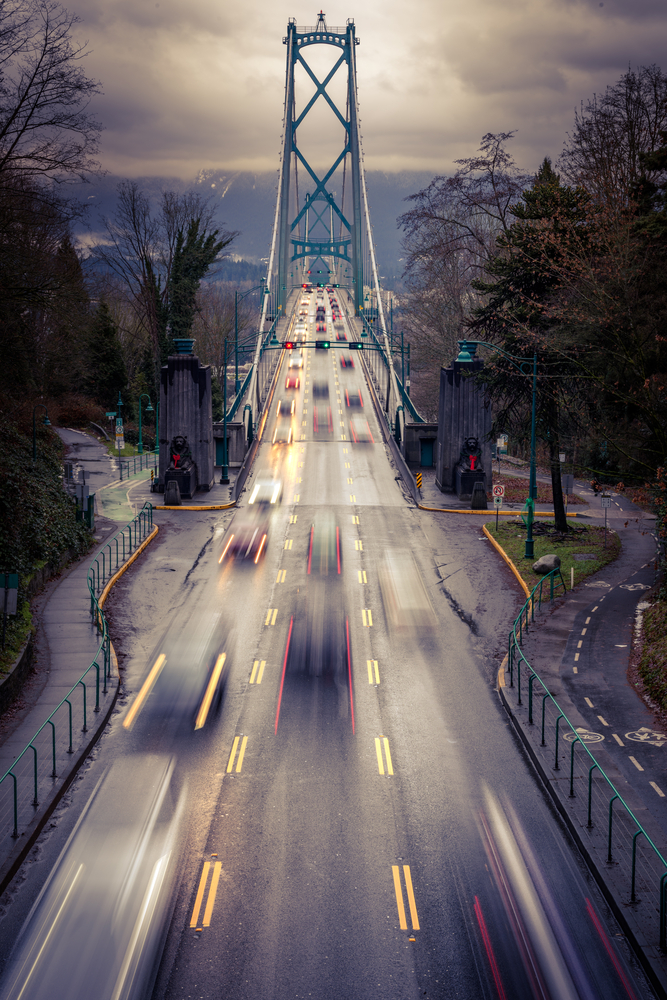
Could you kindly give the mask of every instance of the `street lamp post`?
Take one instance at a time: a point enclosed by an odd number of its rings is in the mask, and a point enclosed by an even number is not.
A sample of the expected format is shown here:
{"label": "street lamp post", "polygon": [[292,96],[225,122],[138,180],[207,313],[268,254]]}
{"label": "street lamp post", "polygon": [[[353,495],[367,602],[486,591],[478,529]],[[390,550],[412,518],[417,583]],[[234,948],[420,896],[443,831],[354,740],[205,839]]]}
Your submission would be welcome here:
{"label": "street lamp post", "polygon": [[[260,311],[263,303],[263,297],[265,293],[264,286],[266,278],[262,277],[258,286],[255,286],[239,296],[238,289],[235,289],[235,394],[237,396],[240,388],[238,354],[238,302],[254,291],[261,289],[260,300]],[[267,288],[266,293],[269,293]]]}
{"label": "street lamp post", "polygon": [[33,423],[32,434],[33,456],[33,466],[36,462],[36,409],[41,407],[46,411],[42,421],[44,426],[50,426],[51,424],[48,415],[48,411],[45,404],[36,404],[33,410]]}
{"label": "street lamp post", "polygon": [[221,470],[221,474],[219,482],[224,485],[229,483],[227,441],[227,345],[227,341],[225,338],[224,345],[223,377],[223,460]]}
{"label": "street lamp post", "polygon": [[[532,396],[529,496],[526,502],[527,510],[527,535],[526,539],[524,557],[528,559],[534,559],[534,542],[533,535],[534,507],[537,496],[536,467],[536,407],[537,385],[537,354],[534,350],[532,362]],[[529,361],[513,355],[494,344],[480,341],[463,340],[458,342],[460,350],[457,362],[462,363],[468,363],[474,360],[477,347],[485,347],[498,353],[508,359],[521,374],[529,374]]]}
{"label": "street lamp post", "polygon": [[148,405],[146,408],[146,413],[153,412],[153,410],[149,394],[145,393],[142,393],[139,398],[139,430],[138,453],[143,454],[142,422],[141,401],[144,396],[148,399]]}

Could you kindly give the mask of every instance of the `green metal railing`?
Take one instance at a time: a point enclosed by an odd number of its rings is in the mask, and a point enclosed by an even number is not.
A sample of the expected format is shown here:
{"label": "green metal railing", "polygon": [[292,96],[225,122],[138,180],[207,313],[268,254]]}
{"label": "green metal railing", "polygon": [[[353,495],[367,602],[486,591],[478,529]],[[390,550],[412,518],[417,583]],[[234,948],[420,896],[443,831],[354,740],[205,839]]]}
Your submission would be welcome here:
{"label": "green metal railing", "polygon": [[[403,386],[400,376],[395,372],[396,381],[400,392],[403,404],[409,411],[413,421],[417,423],[425,423],[424,419],[417,411],[410,397]],[[361,316],[363,327],[370,335],[376,346],[370,349],[379,352],[385,367],[389,367],[384,346],[380,341],[375,333],[374,329],[365,316]]]}
{"label": "green metal railing", "polygon": [[90,615],[101,639],[93,661],[71,688],[0,779],[0,820],[10,828],[12,838],[18,838],[20,818],[26,814],[29,822],[39,804],[39,786],[50,788],[58,775],[59,753],[65,758],[75,752],[74,728],[80,724],[82,733],[88,732],[89,694],[94,690],[94,712],[100,712],[100,694],[106,694],[111,673],[111,646],[106,619],[98,601],[105,584],[141,544],[153,528],[153,507],[147,502],[132,521],[107,543],[88,568],[87,582],[90,598]]}
{"label": "green metal railing", "polygon": [[667,951],[667,862],[603,768],[587,744],[523,653],[522,646],[526,630],[546,599],[545,588],[549,586],[549,600],[553,601],[559,587],[567,591],[560,570],[555,568],[535,586],[516,619],[509,635],[508,652],[509,687],[505,688],[507,699],[514,697],[517,708],[525,712],[521,681],[528,683],[527,727],[537,725],[534,718],[536,702],[541,749],[546,748],[553,738],[553,761],[550,765],[555,780],[564,769],[569,772],[569,808],[583,832],[597,827],[605,830],[606,848],[601,864],[613,866],[617,883],[619,873],[628,901],[651,929],[649,943]]}
{"label": "green metal railing", "polygon": [[131,458],[120,459],[120,480],[123,481],[123,466],[126,467],[126,479],[138,472],[148,468],[157,469],[159,456],[157,451],[152,452],[146,452]]}

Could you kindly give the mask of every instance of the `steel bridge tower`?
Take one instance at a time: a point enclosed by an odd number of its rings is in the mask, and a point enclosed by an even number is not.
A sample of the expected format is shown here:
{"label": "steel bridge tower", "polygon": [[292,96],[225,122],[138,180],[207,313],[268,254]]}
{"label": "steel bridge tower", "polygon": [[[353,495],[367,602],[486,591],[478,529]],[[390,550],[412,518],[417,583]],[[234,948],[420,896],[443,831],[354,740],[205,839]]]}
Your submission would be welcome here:
{"label": "steel bridge tower", "polygon": [[[324,13],[320,11],[315,28],[298,28],[294,19],[289,20],[284,43],[287,47],[283,145],[278,206],[277,313],[283,316],[290,291],[299,278],[317,281],[318,273],[324,276],[322,283],[344,283],[350,290],[357,314],[363,310],[364,282],[363,266],[361,153],[357,107],[357,89],[355,49],[360,40],[356,37],[354,21],[349,20],[344,28],[327,26]],[[321,97],[329,107],[343,130],[343,144],[329,168],[319,177],[299,145],[298,132]],[[306,49],[314,45],[327,45],[336,50],[334,65],[321,81],[306,60]],[[295,70],[299,63],[315,86],[315,92],[300,113],[296,116]],[[346,108],[339,108],[328,90],[339,70],[346,73]],[[330,188],[340,167],[351,186],[351,207],[345,212],[344,191],[339,198]],[[303,169],[314,188],[299,205],[298,200],[298,166]]]}

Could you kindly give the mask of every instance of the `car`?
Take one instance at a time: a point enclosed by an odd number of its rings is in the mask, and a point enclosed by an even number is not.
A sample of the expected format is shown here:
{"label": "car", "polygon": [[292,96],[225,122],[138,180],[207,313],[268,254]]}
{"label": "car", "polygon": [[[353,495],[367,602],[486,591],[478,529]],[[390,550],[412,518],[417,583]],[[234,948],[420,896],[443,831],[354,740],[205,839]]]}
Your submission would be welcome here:
{"label": "car", "polygon": [[336,337],[338,341],[347,341],[347,337],[344,331],[345,330],[337,330],[336,333]]}
{"label": "car", "polygon": [[177,783],[174,758],[162,753],[125,754],[111,764],[97,784],[65,846],[25,922],[5,970],[2,997],[26,1000],[63,997],[72,1000],[150,997],[176,899],[187,822],[185,785]]}
{"label": "car", "polygon": [[316,403],[313,410],[313,428],[314,434],[320,436],[324,435],[328,436],[333,433],[333,425],[331,408],[328,404]]}
{"label": "car", "polygon": [[354,369],[355,366],[353,358],[349,355],[341,354],[340,363],[342,368],[350,368]]}
{"label": "car", "polygon": [[326,323],[322,322],[318,322],[316,325],[316,332],[321,333],[326,333]]}
{"label": "car", "polygon": [[259,472],[250,493],[249,504],[267,504],[272,505],[280,502],[282,497],[283,487],[282,481],[276,477],[272,470],[266,469]]}
{"label": "car", "polygon": [[329,399],[329,386],[328,382],[319,380],[314,380],[312,390],[313,398],[320,399]]}
{"label": "car", "polygon": [[179,619],[174,619],[149,659],[151,667],[136,697],[132,702],[123,721],[123,728],[130,731],[138,724],[148,737],[155,739],[177,735],[179,731],[190,732],[203,728],[214,708],[219,707],[228,667],[227,645],[229,632],[220,612],[197,611],[185,624]]}
{"label": "car", "polygon": [[416,565],[412,553],[408,550],[398,550],[388,549],[382,555],[378,574],[383,602],[390,629],[422,635],[426,632],[433,631],[437,624],[434,611],[424,584]]}
{"label": "car", "polygon": [[300,385],[300,380],[299,376],[295,375],[287,375],[285,386],[286,390],[295,389],[299,389]]}
{"label": "car", "polygon": [[350,436],[352,441],[356,443],[374,443],[373,437],[366,419],[360,416],[355,416],[350,419]]}
{"label": "car", "polygon": [[252,560],[256,565],[265,553],[268,544],[269,528],[269,522],[268,505],[264,504],[259,505],[255,504],[251,507],[243,508],[237,513],[228,529],[224,534],[221,545],[221,554],[218,560],[219,565],[233,558],[239,560]]}
{"label": "car", "polygon": [[272,443],[277,444],[282,443],[291,444],[293,438],[292,417],[290,411],[278,412],[272,440]]}
{"label": "car", "polygon": [[340,576],[342,571],[342,551],[340,535],[340,529],[333,512],[326,510],[317,513],[311,528],[307,560],[307,575],[320,576]]}
{"label": "car", "polygon": [[297,351],[292,351],[290,355],[289,362],[289,368],[299,368],[303,367],[303,356],[301,352]]}
{"label": "car", "polygon": [[349,409],[356,409],[363,408],[363,399],[360,391],[350,390],[345,389],[346,404]]}

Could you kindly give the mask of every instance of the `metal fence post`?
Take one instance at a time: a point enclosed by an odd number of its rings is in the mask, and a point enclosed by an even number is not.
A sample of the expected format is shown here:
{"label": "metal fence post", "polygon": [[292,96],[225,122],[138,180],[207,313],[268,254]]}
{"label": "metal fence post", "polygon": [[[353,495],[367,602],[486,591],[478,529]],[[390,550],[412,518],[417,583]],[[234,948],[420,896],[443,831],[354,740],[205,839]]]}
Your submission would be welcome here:
{"label": "metal fence post", "polygon": [[93,665],[96,670],[96,702],[94,710],[96,712],[100,712],[100,704],[99,700],[100,692],[100,675],[99,677],[100,668],[98,663],[96,659]]}
{"label": "metal fence post", "polygon": [[548,693],[543,696],[542,711],[542,731],[541,746],[545,746],[545,715],[546,701],[549,696]]}
{"label": "metal fence post", "polygon": [[37,750],[31,742],[30,747],[33,751],[33,762],[34,786],[33,807],[37,808],[39,804],[38,797],[38,787]]}
{"label": "metal fence post", "polygon": [[51,778],[57,778],[56,763],[56,746],[55,725],[51,719],[47,720],[51,726],[52,730],[52,769]]}
{"label": "metal fence post", "polygon": [[577,736],[572,742],[571,753],[570,778],[570,790],[569,797],[575,797],[573,782],[574,756],[575,745],[579,742],[581,742],[580,737]]}
{"label": "metal fence post", "polygon": [[632,858],[631,891],[631,902],[636,902],[635,884],[636,882],[636,842],[638,837],[643,834],[644,831],[640,829],[633,835]]}
{"label": "metal fence post", "polygon": [[532,686],[536,675],[532,672],[529,678],[529,714],[528,721],[531,726],[533,723],[532,707],[533,705],[533,693]]}
{"label": "metal fence post", "polygon": [[11,776],[13,780],[13,801],[14,823],[13,831],[11,836],[14,838],[18,838],[18,806],[17,783],[16,776],[11,772],[9,772],[9,776]]}
{"label": "metal fence post", "polygon": [[556,721],[556,728],[555,751],[555,758],[554,769],[557,770],[559,769],[558,758],[558,751],[559,729],[559,723],[561,718],[564,718],[564,716],[561,712]]}
{"label": "metal fence post", "polygon": [[69,699],[65,699],[69,709],[69,744],[68,753],[73,753],[72,736],[72,707],[71,703]]}
{"label": "metal fence post", "polygon": [[594,769],[599,768],[598,764],[594,763],[589,770],[589,778],[588,801],[588,818],[587,825],[590,829],[592,826],[592,773]]}
{"label": "metal fence post", "polygon": [[659,948],[664,951],[667,946],[667,940],[665,913],[666,913],[665,898],[665,881],[667,878],[667,872],[661,876],[660,883],[659,920]]}
{"label": "metal fence post", "polygon": [[83,689],[83,725],[82,732],[87,732],[87,724],[86,701],[86,686],[84,681],[81,679],[78,683],[82,685]]}
{"label": "metal fence post", "polygon": [[607,863],[612,864],[612,836],[613,814],[613,802],[619,797],[616,793],[611,799],[609,805],[609,821],[608,844],[608,854]]}

